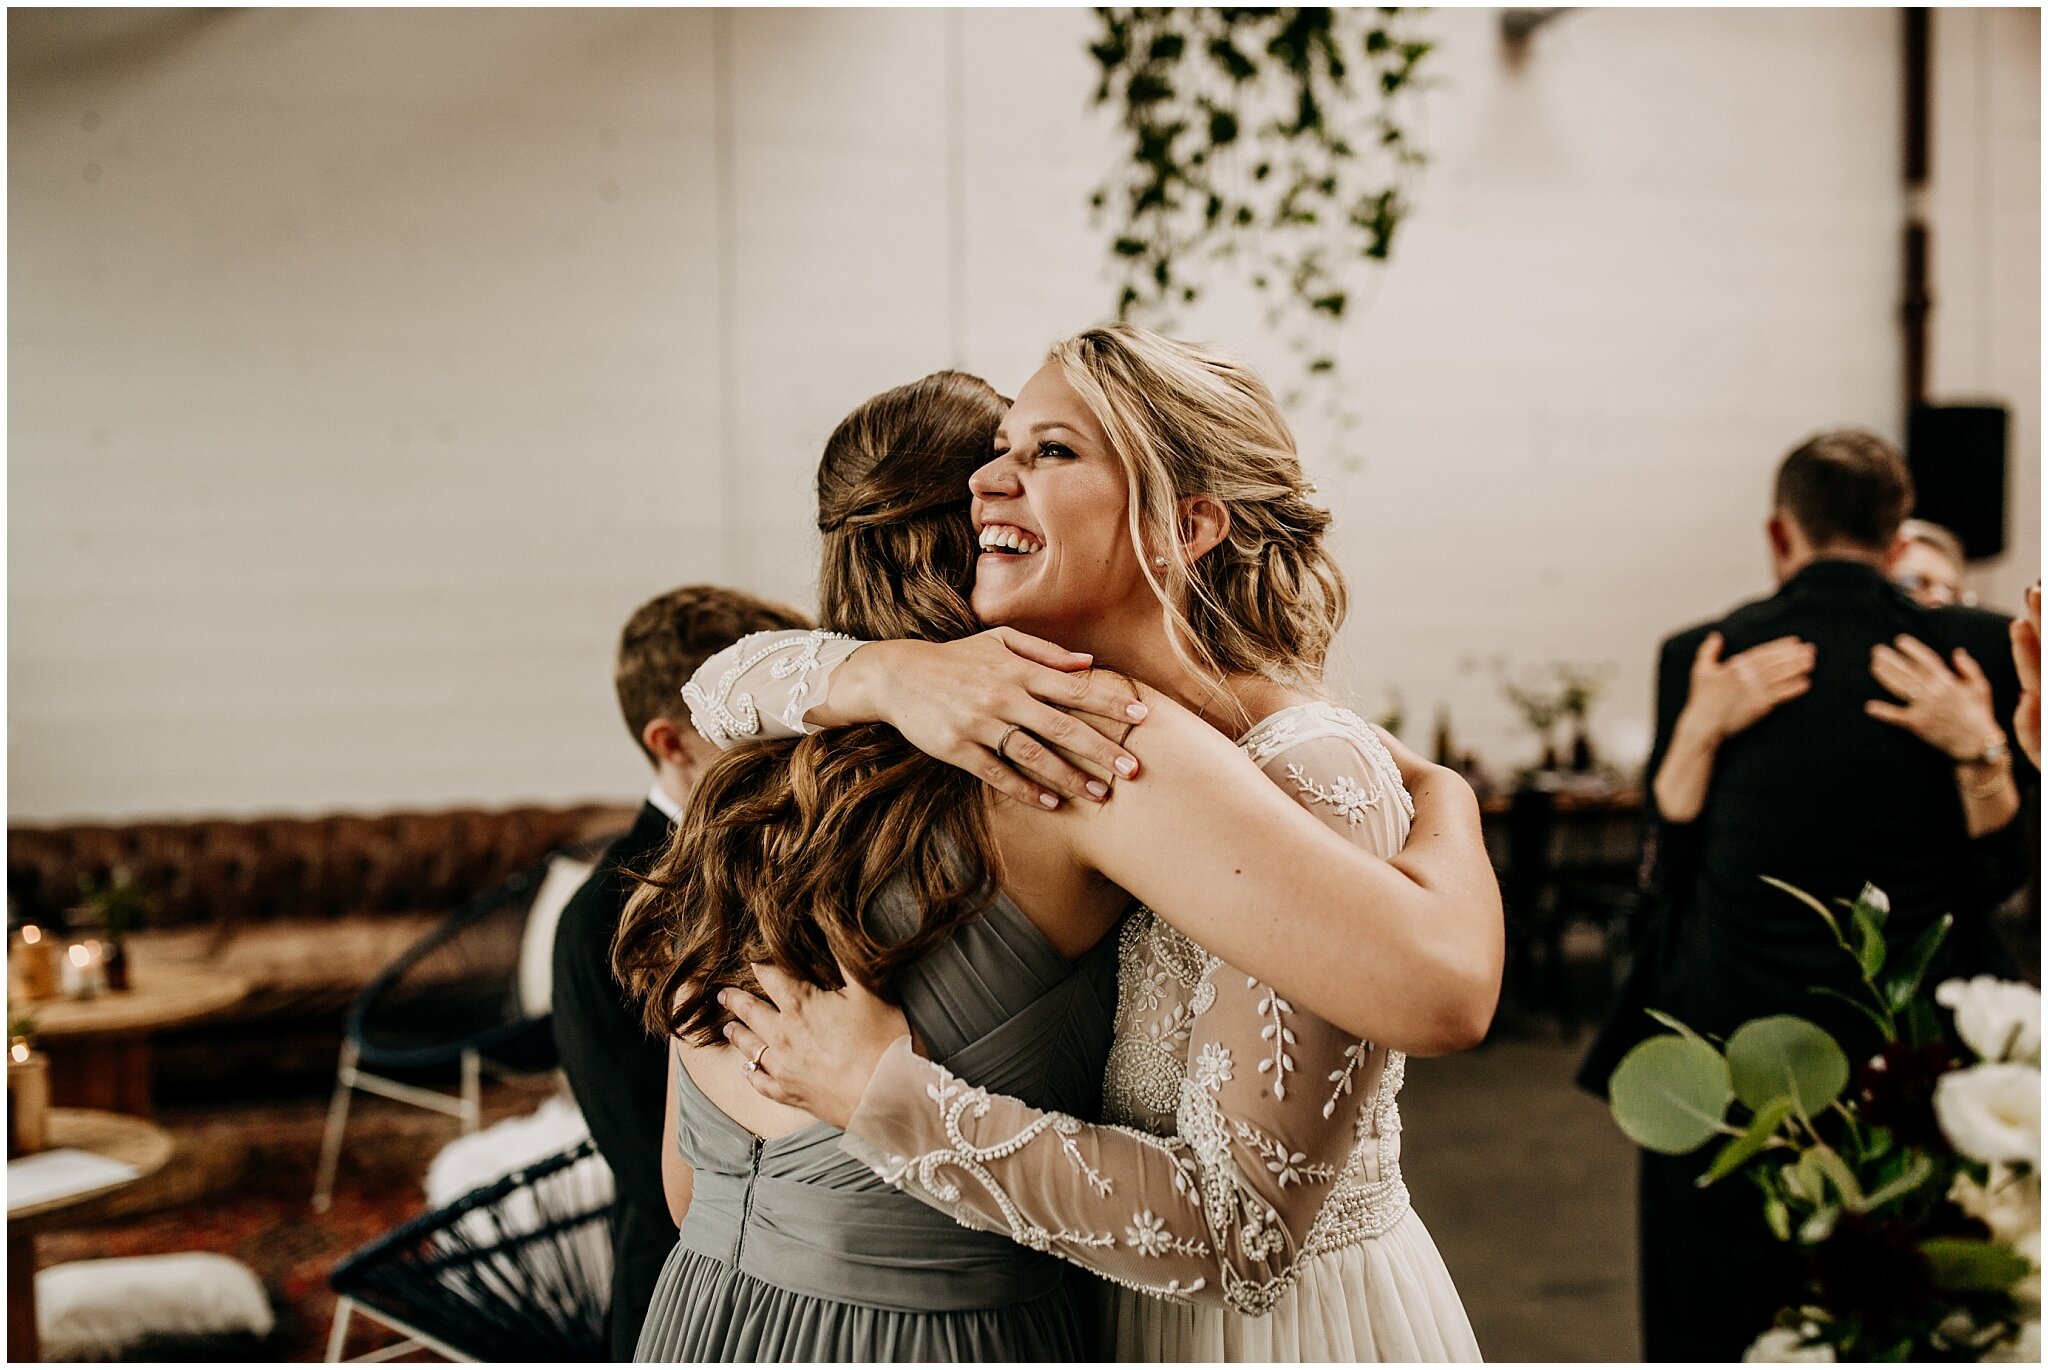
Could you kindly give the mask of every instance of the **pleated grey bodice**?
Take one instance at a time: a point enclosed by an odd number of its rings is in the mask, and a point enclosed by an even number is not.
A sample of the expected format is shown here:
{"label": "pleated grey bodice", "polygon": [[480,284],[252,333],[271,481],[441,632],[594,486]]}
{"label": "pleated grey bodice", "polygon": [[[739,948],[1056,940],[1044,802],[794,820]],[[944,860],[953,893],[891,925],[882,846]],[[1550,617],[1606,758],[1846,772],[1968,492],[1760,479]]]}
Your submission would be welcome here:
{"label": "pleated grey bodice", "polygon": [[[1061,1263],[995,1234],[972,1231],[894,1189],[838,1147],[840,1131],[821,1122],[764,1142],[720,1112],[678,1068],[678,1147],[694,1172],[693,1197],[679,1236],[680,1245],[782,1289],[818,1298],[914,1313],[997,1308],[1042,1297],[1060,1285]],[[1115,936],[1107,936],[1077,962],[1066,962],[1007,895],[996,902],[898,978],[904,1010],[931,1057],[968,1082],[1043,1108],[1094,1118],[1113,1027],[1116,991]],[[915,916],[904,901],[885,897],[872,914],[886,935],[906,935]]]}

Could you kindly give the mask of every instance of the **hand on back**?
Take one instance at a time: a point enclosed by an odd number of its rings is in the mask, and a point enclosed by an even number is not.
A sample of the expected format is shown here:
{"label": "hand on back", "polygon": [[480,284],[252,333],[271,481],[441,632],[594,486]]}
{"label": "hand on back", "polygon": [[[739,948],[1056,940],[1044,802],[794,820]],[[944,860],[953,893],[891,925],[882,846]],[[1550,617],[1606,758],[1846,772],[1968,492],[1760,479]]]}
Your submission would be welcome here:
{"label": "hand on back", "polygon": [[1724,660],[1721,655],[1725,642],[1721,633],[1712,631],[1700,645],[1692,667],[1686,709],[1715,739],[1726,738],[1746,730],[1781,704],[1808,692],[1815,659],[1815,647],[1794,636],[1784,636],[1748,649]]}
{"label": "hand on back", "polygon": [[1958,762],[1973,761],[1984,753],[1988,742],[2003,735],[1995,714],[1991,686],[1974,659],[1960,647],[1952,655],[1953,667],[1931,648],[1911,636],[1901,635],[1890,645],[1879,643],[1872,648],[1870,668],[1875,680],[1904,704],[1879,699],[1866,702],[1867,714],[1909,731]]}
{"label": "hand on back", "polygon": [[1138,762],[1117,742],[1147,711],[1128,682],[1112,672],[1093,670],[1091,657],[1001,626],[954,643],[928,643],[906,640],[868,647],[886,650],[885,695],[876,711],[923,752],[965,770],[1020,802],[1056,808],[1055,792],[1068,798],[1102,800],[1114,779],[1135,775]]}

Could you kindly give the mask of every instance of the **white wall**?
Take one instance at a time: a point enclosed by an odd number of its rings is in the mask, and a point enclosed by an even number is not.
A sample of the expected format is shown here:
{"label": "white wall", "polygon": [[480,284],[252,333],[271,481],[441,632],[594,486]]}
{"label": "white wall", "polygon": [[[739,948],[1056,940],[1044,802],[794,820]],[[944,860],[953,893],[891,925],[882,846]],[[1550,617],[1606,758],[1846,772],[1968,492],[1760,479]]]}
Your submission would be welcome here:
{"label": "white wall", "polygon": [[[1080,11],[12,11],[9,17],[10,795],[17,820],[630,796],[644,772],[609,699],[612,635],[635,602],[676,582],[714,578],[809,602],[809,471],[833,421],[873,390],[955,363],[1014,389],[1053,336],[1099,318],[1112,296],[1084,200],[1110,157]],[[1495,11],[1437,11],[1419,207],[1345,353],[1365,422],[1354,464],[1305,416],[1304,452],[1335,507],[1360,606],[1333,669],[1338,688],[1370,704],[1397,686],[1419,737],[1439,701],[1494,761],[1527,751],[1485,662],[1612,661],[1618,673],[1600,722],[1621,747],[1643,720],[1656,638],[1766,588],[1758,528],[1773,463],[1812,428],[1857,421],[1897,435],[1898,28],[1895,11],[1580,11],[1544,28],[1519,67],[1502,60]],[[1936,388],[2014,404],[2015,552],[1982,579],[2007,604],[2038,564],[2038,14],[1938,15]],[[1186,329],[1275,364],[1285,354],[1239,311],[1193,317]]]}

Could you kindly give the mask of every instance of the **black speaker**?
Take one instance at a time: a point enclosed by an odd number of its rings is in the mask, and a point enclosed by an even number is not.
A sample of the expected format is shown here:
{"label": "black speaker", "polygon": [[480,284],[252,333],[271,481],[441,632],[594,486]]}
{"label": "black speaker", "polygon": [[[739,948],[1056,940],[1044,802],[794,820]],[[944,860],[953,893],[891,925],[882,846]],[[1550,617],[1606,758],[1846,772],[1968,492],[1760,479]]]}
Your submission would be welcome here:
{"label": "black speaker", "polygon": [[1910,414],[1907,455],[1917,497],[1912,516],[1946,526],[1958,535],[1972,561],[2000,555],[2006,547],[2007,461],[2008,410],[1999,405],[1934,405],[1917,403]]}

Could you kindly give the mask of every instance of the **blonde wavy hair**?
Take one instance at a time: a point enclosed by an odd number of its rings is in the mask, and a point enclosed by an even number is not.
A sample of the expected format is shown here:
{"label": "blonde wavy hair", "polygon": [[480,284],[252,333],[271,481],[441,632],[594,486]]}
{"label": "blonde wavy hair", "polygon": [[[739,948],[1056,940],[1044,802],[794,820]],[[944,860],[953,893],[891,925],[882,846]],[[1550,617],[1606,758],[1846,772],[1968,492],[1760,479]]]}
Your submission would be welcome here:
{"label": "blonde wavy hair", "polygon": [[[1331,515],[1310,499],[1315,489],[1303,473],[1293,434],[1268,386],[1246,363],[1218,351],[1122,324],[1089,329],[1054,345],[1048,357],[1100,424],[1123,467],[1127,483],[1129,529],[1139,566],[1162,606],[1174,650],[1188,666],[1220,688],[1224,676],[1250,674],[1318,691],[1330,644],[1348,609],[1348,593],[1342,573],[1324,541]],[[1171,554],[1162,569],[1151,558],[1179,547],[1178,505],[1190,496],[1208,496],[1228,510],[1230,530],[1222,543],[1192,563]]]}

